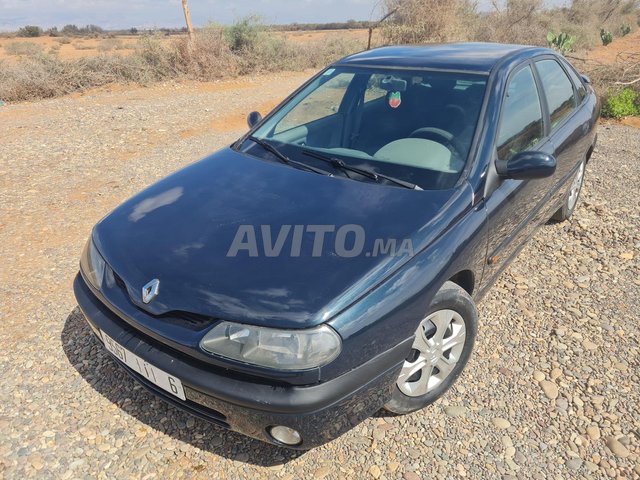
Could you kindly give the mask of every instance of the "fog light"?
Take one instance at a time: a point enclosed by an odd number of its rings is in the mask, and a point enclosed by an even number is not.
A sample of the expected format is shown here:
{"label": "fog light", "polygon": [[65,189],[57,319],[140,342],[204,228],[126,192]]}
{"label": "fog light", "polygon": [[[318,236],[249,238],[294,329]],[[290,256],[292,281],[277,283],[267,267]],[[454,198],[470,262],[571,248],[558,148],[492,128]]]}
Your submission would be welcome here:
{"label": "fog light", "polygon": [[294,446],[300,444],[302,441],[300,434],[295,430],[285,426],[274,426],[269,429],[270,435],[276,440],[284,444]]}

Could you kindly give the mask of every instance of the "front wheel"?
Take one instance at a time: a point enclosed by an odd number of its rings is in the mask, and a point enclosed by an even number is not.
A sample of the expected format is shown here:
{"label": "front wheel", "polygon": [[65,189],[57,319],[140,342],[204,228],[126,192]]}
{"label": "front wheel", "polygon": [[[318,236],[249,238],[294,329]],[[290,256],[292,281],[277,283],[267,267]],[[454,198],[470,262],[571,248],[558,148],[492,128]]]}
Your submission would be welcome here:
{"label": "front wheel", "polygon": [[424,319],[419,323],[412,348],[403,365],[391,398],[384,408],[392,413],[406,414],[423,408],[441,397],[460,375],[470,357],[476,335],[478,315],[474,302],[466,291],[452,282],[446,282],[436,295]]}
{"label": "front wheel", "polygon": [[552,220],[558,222],[565,221],[571,217],[576,207],[584,180],[585,168],[585,161],[582,161],[575,176],[572,181],[568,194],[562,207],[553,215]]}

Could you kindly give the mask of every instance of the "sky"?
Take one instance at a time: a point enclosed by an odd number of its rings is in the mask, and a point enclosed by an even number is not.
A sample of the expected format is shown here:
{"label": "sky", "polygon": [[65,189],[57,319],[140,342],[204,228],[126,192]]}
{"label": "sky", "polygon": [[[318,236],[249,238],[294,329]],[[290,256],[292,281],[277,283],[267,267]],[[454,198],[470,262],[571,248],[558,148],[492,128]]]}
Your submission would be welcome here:
{"label": "sky", "polygon": [[[13,31],[25,25],[36,25],[47,28],[54,26],[61,27],[67,24],[85,25],[92,24],[108,29],[181,27],[185,24],[180,0],[0,0],[0,31]],[[274,24],[339,22],[351,19],[360,20],[375,20],[380,18],[384,0],[188,0],[194,26],[203,26],[211,21],[228,24],[238,19],[254,14],[261,16],[266,23]],[[490,10],[490,0],[479,0],[479,9]],[[558,5],[568,2],[568,0],[545,0],[545,4]]]}
{"label": "sky", "polygon": [[[181,27],[185,24],[180,0],[0,0],[0,30],[14,30],[25,25],[38,25],[43,27],[62,26],[66,24],[75,24],[79,26],[94,24],[107,29],[166,27]],[[258,14],[268,23],[322,23],[352,19],[367,20],[371,18],[372,10],[378,8],[373,14],[373,18],[379,17],[379,6],[382,0],[188,0],[194,25],[201,26],[211,21],[227,24],[251,14]]]}

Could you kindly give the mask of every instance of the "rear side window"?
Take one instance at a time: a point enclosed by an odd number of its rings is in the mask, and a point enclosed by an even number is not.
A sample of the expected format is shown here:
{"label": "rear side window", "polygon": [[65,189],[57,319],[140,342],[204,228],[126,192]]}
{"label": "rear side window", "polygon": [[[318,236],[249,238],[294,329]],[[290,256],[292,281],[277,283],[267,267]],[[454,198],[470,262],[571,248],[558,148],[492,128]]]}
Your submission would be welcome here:
{"label": "rear side window", "polygon": [[567,70],[576,88],[577,99],[577,103],[580,104],[586,95],[586,89],[584,85],[572,67],[567,66],[566,70]]}
{"label": "rear side window", "polygon": [[516,73],[510,79],[504,104],[497,146],[498,158],[502,160],[508,160],[517,153],[530,149],[543,138],[543,123],[542,114],[538,92],[531,67],[527,66]]}
{"label": "rear side window", "polygon": [[549,59],[536,62],[537,67],[548,104],[551,123],[551,128],[555,127],[575,109],[577,103],[575,97],[572,83],[567,75],[557,61]]}

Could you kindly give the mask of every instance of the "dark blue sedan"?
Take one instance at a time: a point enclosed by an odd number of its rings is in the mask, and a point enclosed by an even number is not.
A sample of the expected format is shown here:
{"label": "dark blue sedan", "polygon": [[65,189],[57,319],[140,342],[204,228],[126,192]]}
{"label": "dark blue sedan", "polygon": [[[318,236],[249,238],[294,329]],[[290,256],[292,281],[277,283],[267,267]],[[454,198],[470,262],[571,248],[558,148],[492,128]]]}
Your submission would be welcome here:
{"label": "dark blue sedan", "polygon": [[576,207],[587,163],[594,148],[599,105],[592,86],[561,56],[545,48],[492,44],[454,44],[423,47],[386,47],[346,57],[315,76],[263,119],[256,111],[249,116],[250,132],[229,147],[183,169],[128,200],[96,225],[85,249],[74,286],[76,298],[96,336],[131,376],[163,399],[213,423],[271,443],[306,450],[335,438],[382,407],[398,415],[421,409],[445,393],[461,373],[472,351],[478,323],[476,304],[541,223],[568,219]]}

